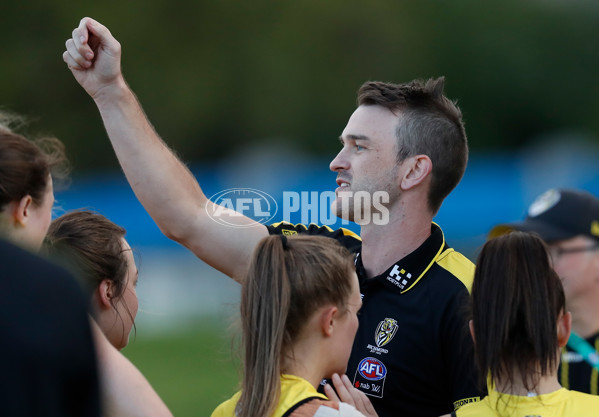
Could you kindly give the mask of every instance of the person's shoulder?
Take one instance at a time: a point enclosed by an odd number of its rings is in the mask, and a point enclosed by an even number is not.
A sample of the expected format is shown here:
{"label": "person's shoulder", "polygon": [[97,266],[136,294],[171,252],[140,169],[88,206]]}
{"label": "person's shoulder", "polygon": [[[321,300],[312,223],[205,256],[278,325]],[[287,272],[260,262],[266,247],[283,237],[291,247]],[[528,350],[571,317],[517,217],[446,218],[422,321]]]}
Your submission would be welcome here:
{"label": "person's shoulder", "polygon": [[266,226],[271,234],[285,234],[290,235],[304,233],[315,235],[337,236],[338,235],[351,237],[361,242],[361,237],[349,229],[343,228],[333,229],[326,225],[319,225],[312,223],[306,225],[302,223],[293,224],[288,222],[283,221],[281,222],[275,223]]}
{"label": "person's shoulder", "polygon": [[45,258],[5,241],[0,240],[0,257],[3,266],[0,270],[0,274],[4,276],[18,277],[22,277],[23,280],[39,282],[36,288],[60,285],[74,288],[78,288],[76,281],[72,274],[62,267]]}
{"label": "person's shoulder", "polygon": [[[72,341],[77,338],[78,334],[69,335],[70,331],[89,333],[88,312],[88,301],[82,287],[76,277],[66,269],[38,255],[3,241],[0,245],[0,257],[2,264],[0,271],[0,280],[7,291],[0,296],[0,304],[3,311],[7,309],[9,305],[19,304],[27,307],[27,317],[20,320],[28,319],[28,325],[36,327],[42,322],[46,323],[64,336],[66,340]],[[57,341],[56,337],[49,339]]]}
{"label": "person's shoulder", "polygon": [[571,390],[567,390],[568,395],[570,399],[577,407],[577,408],[584,409],[591,407],[595,410],[599,409],[599,396],[581,392]]}
{"label": "person's shoulder", "polygon": [[475,266],[473,262],[461,253],[456,251],[452,248],[447,247],[438,257],[435,263],[438,265],[444,270],[454,277],[470,292],[474,278]]}
{"label": "person's shoulder", "polygon": [[0,259],[2,259],[3,266],[10,267],[15,265],[23,269],[34,267],[41,264],[48,263],[44,259],[37,255],[20,247],[2,239],[0,239]]}
{"label": "person's shoulder", "polygon": [[561,395],[558,398],[563,405],[563,416],[568,417],[587,417],[596,416],[599,408],[599,396],[565,389],[563,388],[557,392]]}
{"label": "person's shoulder", "polygon": [[235,417],[235,408],[239,399],[241,393],[237,392],[233,396],[216,407],[214,411],[212,412],[211,417]]}
{"label": "person's shoulder", "polygon": [[284,415],[287,417],[364,417],[364,415],[349,404],[335,401],[320,399],[313,399],[292,410],[294,411],[289,414]]}
{"label": "person's shoulder", "polygon": [[316,236],[320,236],[332,238],[336,240],[352,252],[357,252],[361,246],[361,237],[349,229],[343,228],[333,229],[328,226],[324,225],[311,224],[307,225],[301,223],[297,224],[293,224],[288,222],[280,222],[267,226],[269,234],[280,234],[290,236],[300,234],[304,234]]}
{"label": "person's shoulder", "polygon": [[460,407],[455,413],[455,417],[476,417],[495,416],[496,414],[489,407],[486,401],[479,401],[467,404]]}
{"label": "person's shoulder", "polygon": [[233,414],[227,414],[228,407],[227,406],[227,402],[231,400],[228,400],[218,405],[213,412],[212,411],[211,417],[232,417],[235,415]]}

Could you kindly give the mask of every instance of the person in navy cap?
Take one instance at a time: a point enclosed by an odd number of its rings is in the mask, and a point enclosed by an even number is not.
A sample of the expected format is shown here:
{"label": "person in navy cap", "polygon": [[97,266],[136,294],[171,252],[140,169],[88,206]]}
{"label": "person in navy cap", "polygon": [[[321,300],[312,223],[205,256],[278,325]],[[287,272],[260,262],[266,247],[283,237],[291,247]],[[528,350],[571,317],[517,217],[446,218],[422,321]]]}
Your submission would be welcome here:
{"label": "person in navy cap", "polygon": [[597,395],[599,383],[599,288],[599,199],[586,191],[567,189],[551,189],[539,196],[530,206],[526,218],[522,221],[497,225],[489,233],[490,239],[513,230],[536,232],[548,244],[553,266],[561,280],[566,294],[567,308],[572,314],[572,327],[573,333],[566,348],[562,351],[562,363],[559,371],[560,383],[567,388]]}

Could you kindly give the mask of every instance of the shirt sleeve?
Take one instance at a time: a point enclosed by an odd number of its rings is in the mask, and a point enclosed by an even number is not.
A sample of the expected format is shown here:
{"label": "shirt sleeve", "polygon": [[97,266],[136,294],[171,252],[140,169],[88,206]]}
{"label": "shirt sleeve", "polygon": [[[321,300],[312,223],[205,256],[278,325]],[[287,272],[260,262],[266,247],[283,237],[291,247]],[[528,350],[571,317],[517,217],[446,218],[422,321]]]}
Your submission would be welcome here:
{"label": "shirt sleeve", "polygon": [[336,240],[353,253],[358,252],[361,246],[361,240],[359,236],[350,230],[345,228],[333,229],[327,226],[320,226],[315,224],[311,224],[307,226],[303,224],[293,224],[286,222],[281,222],[266,226],[270,234],[280,234],[290,236],[300,234],[304,234],[328,237]]}
{"label": "shirt sleeve", "polygon": [[468,292],[464,287],[464,290],[455,294],[449,303],[445,313],[442,331],[442,340],[446,342],[443,351],[444,361],[448,366],[447,372],[450,379],[453,405],[455,410],[466,404],[479,401],[484,395],[478,385],[478,375],[474,358],[474,345],[468,330],[467,312],[468,300]]}
{"label": "shirt sleeve", "polygon": [[292,413],[284,416],[291,417],[366,417],[362,413],[349,404],[340,402],[323,400],[317,399],[306,403],[295,409]]}

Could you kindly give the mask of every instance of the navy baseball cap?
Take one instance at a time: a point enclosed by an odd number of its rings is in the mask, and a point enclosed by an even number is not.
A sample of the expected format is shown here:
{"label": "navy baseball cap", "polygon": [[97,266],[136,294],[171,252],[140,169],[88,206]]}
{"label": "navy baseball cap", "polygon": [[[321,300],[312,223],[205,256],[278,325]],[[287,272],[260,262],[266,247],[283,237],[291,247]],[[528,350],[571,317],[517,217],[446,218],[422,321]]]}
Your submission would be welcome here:
{"label": "navy baseball cap", "polygon": [[568,189],[550,189],[541,195],[530,205],[527,216],[524,221],[502,224],[493,227],[489,233],[489,239],[508,233],[513,230],[535,232],[540,235],[543,240],[548,243],[569,239],[581,235],[587,236],[599,241],[599,199],[588,192]]}

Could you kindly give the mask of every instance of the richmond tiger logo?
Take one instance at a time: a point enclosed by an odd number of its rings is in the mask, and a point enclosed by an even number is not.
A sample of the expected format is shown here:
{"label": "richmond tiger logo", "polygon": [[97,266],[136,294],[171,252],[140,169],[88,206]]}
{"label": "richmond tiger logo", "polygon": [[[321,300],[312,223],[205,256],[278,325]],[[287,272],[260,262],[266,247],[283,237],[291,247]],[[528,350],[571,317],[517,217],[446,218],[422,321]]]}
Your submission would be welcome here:
{"label": "richmond tiger logo", "polygon": [[390,318],[386,318],[379,323],[375,332],[375,341],[377,346],[381,347],[385,345],[391,341],[394,336],[396,332],[398,327],[397,320]]}

